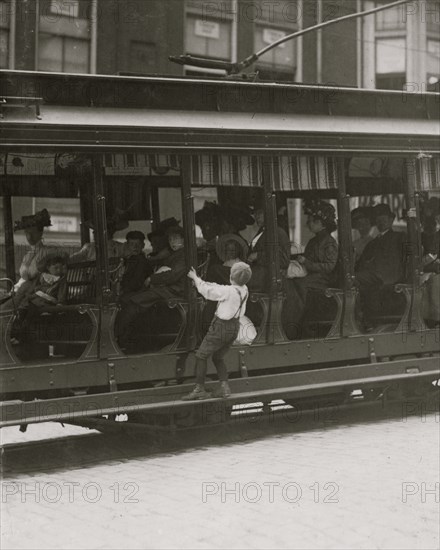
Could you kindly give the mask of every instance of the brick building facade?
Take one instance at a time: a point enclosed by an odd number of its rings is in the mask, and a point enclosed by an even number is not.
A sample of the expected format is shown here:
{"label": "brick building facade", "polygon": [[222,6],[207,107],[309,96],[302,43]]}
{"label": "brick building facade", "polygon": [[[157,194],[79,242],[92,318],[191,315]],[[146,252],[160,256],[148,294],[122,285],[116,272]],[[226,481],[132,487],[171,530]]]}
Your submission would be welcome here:
{"label": "brick building facade", "polygon": [[[130,73],[136,74],[209,75],[218,73],[189,66],[182,67],[169,62],[168,56],[184,53],[232,61],[240,60],[286,34],[336,17],[370,8],[382,2],[369,0],[0,0],[0,68],[107,74]],[[406,84],[414,90],[437,89],[440,75],[440,0],[417,0],[365,18],[340,23],[289,42],[265,55],[249,72],[258,70],[262,79],[343,85],[372,88],[399,89]]]}

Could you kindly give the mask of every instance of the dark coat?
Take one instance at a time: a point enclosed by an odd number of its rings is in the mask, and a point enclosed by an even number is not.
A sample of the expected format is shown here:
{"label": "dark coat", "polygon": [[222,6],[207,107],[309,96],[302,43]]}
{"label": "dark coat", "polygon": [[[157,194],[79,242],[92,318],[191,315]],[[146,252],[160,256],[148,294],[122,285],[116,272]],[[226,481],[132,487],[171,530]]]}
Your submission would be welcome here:
{"label": "dark coat", "polygon": [[[257,259],[251,264],[252,276],[248,286],[251,291],[267,292],[269,283],[269,257],[268,248],[272,243],[266,243],[266,236],[264,230],[261,236],[256,243],[254,247],[250,250],[250,254],[257,253]],[[281,270],[287,270],[290,259],[290,243],[288,235],[282,228],[277,227],[278,241],[279,264]]]}
{"label": "dark coat", "polygon": [[305,260],[304,265],[307,270],[307,275],[303,280],[307,288],[312,289],[325,289],[331,285],[334,271],[336,267],[338,259],[338,244],[328,231],[324,229],[314,236],[307,244],[304,253]]}
{"label": "dark coat", "polygon": [[172,270],[161,273],[151,275],[151,288],[160,287],[167,287],[171,290],[177,293],[183,293],[185,286],[185,277],[187,270],[185,260],[185,251],[183,248],[171,253],[169,257],[164,260],[163,265],[171,268]]}
{"label": "dark coat", "polygon": [[148,261],[143,253],[139,254],[133,255],[125,259],[124,262],[125,270],[121,280],[121,293],[124,294],[131,292],[136,292],[142,290],[146,278],[152,274],[152,268]]}
{"label": "dark coat", "polygon": [[[278,245],[280,269],[287,269],[290,259],[290,241],[288,235],[282,228],[278,227],[277,229],[278,237]],[[267,267],[269,262],[267,247],[266,246],[265,232],[264,230],[261,236],[250,252],[250,253],[257,252],[257,258],[253,265]],[[269,242],[267,246],[271,246]]]}
{"label": "dark coat", "polygon": [[183,248],[174,252],[164,261],[164,265],[168,266],[172,270],[152,275],[150,281],[150,288],[140,292],[130,295],[130,302],[142,308],[149,308],[155,303],[175,297],[179,297],[184,295],[186,276],[187,271],[185,261],[185,252]]}
{"label": "dark coat", "polygon": [[356,276],[361,284],[365,281],[365,286],[368,286],[368,281],[371,280],[371,286],[375,285],[375,281],[380,282],[385,285],[391,285],[403,281],[405,277],[405,260],[406,250],[405,246],[406,238],[405,234],[391,230],[382,235],[377,237],[367,244],[356,265]]}

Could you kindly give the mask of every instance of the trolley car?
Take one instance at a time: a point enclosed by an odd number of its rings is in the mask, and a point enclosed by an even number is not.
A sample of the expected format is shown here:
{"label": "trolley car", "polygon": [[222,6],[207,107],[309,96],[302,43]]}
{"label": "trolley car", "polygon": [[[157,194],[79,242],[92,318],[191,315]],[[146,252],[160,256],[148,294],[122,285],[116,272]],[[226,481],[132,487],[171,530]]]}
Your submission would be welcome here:
{"label": "trolley car", "polygon": [[[218,401],[182,402],[194,378],[195,352],[205,329],[206,305],[187,280],[182,295],[159,303],[138,319],[137,344],[131,351],[122,349],[115,332],[120,306],[117,276],[119,259],[108,255],[107,221],[116,208],[128,208],[132,221],[154,231],[169,213],[170,200],[179,205],[177,215],[184,230],[186,270],[195,265],[204,273],[211,257],[203,254],[196,233],[195,197],[206,195],[225,208],[250,205],[256,196],[264,206],[268,278],[266,287],[252,293],[250,303],[258,335],[251,345],[232,347],[226,358],[233,396],[221,402],[223,419],[237,405],[259,402],[268,407],[281,400],[292,405],[328,399],[338,403],[370,400],[382,395],[391,400],[438,393],[440,347],[438,324],[423,313],[424,287],[421,215],[423,204],[440,193],[439,95],[229,80],[158,77],[127,77],[0,71],[1,192],[3,196],[5,278],[14,283],[23,252],[14,245],[14,211],[19,197],[38,197],[39,204],[56,199],[77,201],[81,214],[81,246],[92,238],[86,220],[93,220],[95,259],[67,265],[67,301],[62,305],[43,308],[33,327],[33,337],[17,343],[17,307],[1,309],[1,427],[51,421],[108,427],[123,412],[133,422],[151,424],[165,419],[174,425],[210,421],[199,410]],[[309,303],[301,331],[293,335],[286,323],[286,273],[280,268],[277,225],[280,212],[288,213],[291,241],[303,225],[300,203],[313,195],[332,202],[337,207],[339,258],[334,283]],[[396,309],[383,308],[367,328],[360,322],[350,210],[377,195],[396,198],[400,230],[405,233],[405,276],[388,290]]]}

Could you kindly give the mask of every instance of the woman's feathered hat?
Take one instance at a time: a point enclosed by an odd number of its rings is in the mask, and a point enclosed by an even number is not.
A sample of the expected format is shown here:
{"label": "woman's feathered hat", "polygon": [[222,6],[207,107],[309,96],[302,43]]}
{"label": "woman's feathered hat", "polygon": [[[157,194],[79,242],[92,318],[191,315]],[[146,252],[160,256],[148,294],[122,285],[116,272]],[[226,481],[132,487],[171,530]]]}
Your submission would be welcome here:
{"label": "woman's feathered hat", "polygon": [[320,218],[325,224],[336,224],[336,213],[335,209],[331,204],[326,201],[322,200],[318,198],[314,198],[305,200],[303,210],[304,208],[304,214],[312,216],[316,218]]}
{"label": "woman's feathered hat", "polygon": [[47,209],[42,210],[32,215],[22,216],[21,220],[15,221],[14,226],[14,231],[20,230],[24,230],[28,229],[32,227],[37,227],[42,230],[44,227],[48,227],[52,225],[49,213]]}

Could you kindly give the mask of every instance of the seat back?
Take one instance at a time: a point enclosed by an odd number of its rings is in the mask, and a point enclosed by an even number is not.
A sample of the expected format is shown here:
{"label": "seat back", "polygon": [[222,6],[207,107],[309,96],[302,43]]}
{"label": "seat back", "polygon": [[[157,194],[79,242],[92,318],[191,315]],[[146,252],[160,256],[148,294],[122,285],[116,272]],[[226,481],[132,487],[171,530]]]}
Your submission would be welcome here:
{"label": "seat back", "polygon": [[81,262],[68,265],[67,276],[67,304],[71,305],[96,302],[96,261],[88,261],[86,262]]}
{"label": "seat back", "polygon": [[[67,284],[68,288],[67,295],[67,305],[84,304],[96,304],[96,298],[97,289],[96,280],[96,261],[87,261],[70,264],[68,265],[67,274]],[[122,263],[119,258],[110,258],[109,261],[110,286],[114,294],[117,295],[119,285]]]}

